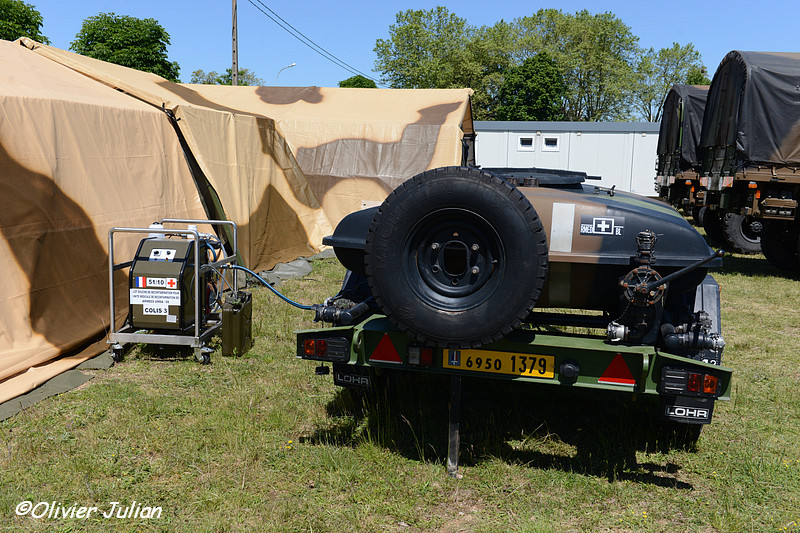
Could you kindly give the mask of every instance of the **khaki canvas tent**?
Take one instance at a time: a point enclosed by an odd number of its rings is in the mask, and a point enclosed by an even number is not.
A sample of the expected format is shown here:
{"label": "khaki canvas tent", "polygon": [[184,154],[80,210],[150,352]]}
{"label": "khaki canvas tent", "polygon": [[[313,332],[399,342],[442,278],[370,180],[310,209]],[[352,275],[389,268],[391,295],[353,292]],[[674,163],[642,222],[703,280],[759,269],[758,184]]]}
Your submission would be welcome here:
{"label": "khaki canvas tent", "polygon": [[[0,181],[4,189],[0,219],[5,277],[0,286],[2,331],[0,335],[0,403],[15,397],[104,349],[108,315],[107,230],[114,226],[145,226],[159,218],[226,218],[239,224],[239,245],[244,265],[259,270],[316,251],[336,220],[365,203],[381,201],[396,183],[430,167],[461,163],[461,139],[472,132],[468,90],[438,91],[402,91],[355,89],[219,87],[174,84],[156,76],[62,51],[23,38],[13,43],[0,41]],[[127,281],[122,273],[115,282],[121,295],[127,291]],[[134,250],[122,248],[116,257],[132,256]],[[121,319],[125,315],[124,301],[116,313]],[[329,211],[321,209],[317,193]]]}
{"label": "khaki canvas tent", "polygon": [[346,215],[365,206],[379,203],[402,182],[427,169],[462,164],[462,141],[474,137],[470,100],[472,89],[395,90],[306,87],[230,87],[207,85],[188,86],[204,99],[236,109],[263,113],[275,119],[326,214],[334,226]]}

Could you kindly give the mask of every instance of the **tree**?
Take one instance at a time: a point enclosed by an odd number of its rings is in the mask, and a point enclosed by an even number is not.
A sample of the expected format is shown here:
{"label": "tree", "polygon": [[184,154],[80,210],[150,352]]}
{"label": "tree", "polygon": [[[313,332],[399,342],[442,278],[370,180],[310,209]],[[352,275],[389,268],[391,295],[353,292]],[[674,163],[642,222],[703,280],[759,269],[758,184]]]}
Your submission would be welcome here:
{"label": "tree", "polygon": [[70,49],[82,55],[156,74],[172,81],[178,82],[179,66],[177,62],[170,62],[167,57],[167,47],[170,43],[169,33],[154,19],[140,19],[129,16],[119,16],[113,13],[101,13],[84,20],[81,30],[71,44]]}
{"label": "tree", "polygon": [[22,37],[27,37],[44,44],[49,44],[50,40],[41,33],[40,28],[43,23],[43,18],[39,11],[32,5],[26,3],[21,0],[0,0],[0,39],[12,41]]}
{"label": "tree", "polygon": [[692,66],[689,70],[686,77],[686,84],[693,85],[710,85],[711,81],[707,75],[707,70],[705,66]]}
{"label": "tree", "polygon": [[474,118],[481,120],[493,118],[494,99],[502,78],[501,72],[512,65],[509,47],[514,40],[510,25],[501,21],[492,27],[474,28],[464,19],[452,14],[444,7],[440,6],[430,10],[407,10],[396,15],[396,23],[389,27],[389,39],[379,39],[376,44],[376,71],[381,73],[382,81],[393,88],[456,88],[471,87],[475,92],[472,99]]}
{"label": "tree", "polygon": [[362,75],[355,75],[347,79],[340,81],[338,85],[339,87],[354,88],[377,88],[375,81]]}
{"label": "tree", "polygon": [[669,90],[674,84],[685,83],[693,69],[704,69],[700,61],[700,54],[696,51],[691,43],[682,46],[674,42],[672,48],[663,48],[657,52],[652,48],[642,51],[635,72],[635,85],[631,94],[631,99],[634,109],[640,117],[647,121],[656,122],[660,120],[664,101]]}
{"label": "tree", "polygon": [[467,57],[467,48],[474,31],[467,21],[449,12],[446,7],[438,6],[430,10],[407,10],[396,15],[396,23],[389,27],[389,39],[378,39],[374,50],[377,56],[375,63],[376,70],[382,74],[382,81],[392,88],[449,88],[465,86],[460,66]]}
{"label": "tree", "polygon": [[561,120],[561,102],[566,90],[563,78],[555,62],[543,52],[532,57],[525,59],[522,65],[510,69],[505,72],[497,97],[497,108],[496,119],[501,120],[544,121]]}
{"label": "tree", "polygon": [[[196,84],[225,85],[232,85],[232,68],[227,68],[224,74],[220,74],[215,71],[206,72],[202,70],[193,71],[189,83]],[[238,73],[238,85],[243,86],[265,86],[266,84],[264,80],[256,76],[253,72],[248,69],[240,69]]]}
{"label": "tree", "polygon": [[515,19],[514,24],[519,39],[515,49],[519,61],[544,51],[554,60],[563,74],[566,90],[562,105],[562,112],[566,120],[585,121],[614,120],[626,117],[628,107],[626,98],[632,88],[634,60],[639,50],[638,39],[627,25],[610,13],[592,14],[585,10],[573,14],[567,14],[555,9],[541,9],[532,16]]}

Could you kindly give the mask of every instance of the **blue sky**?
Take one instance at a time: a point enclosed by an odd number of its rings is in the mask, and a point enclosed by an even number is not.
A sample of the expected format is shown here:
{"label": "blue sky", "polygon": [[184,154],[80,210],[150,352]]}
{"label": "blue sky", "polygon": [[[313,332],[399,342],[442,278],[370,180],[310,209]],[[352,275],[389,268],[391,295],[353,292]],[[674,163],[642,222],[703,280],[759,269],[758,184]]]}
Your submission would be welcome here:
{"label": "blue sky", "polygon": [[[734,50],[800,52],[798,33],[800,1],[741,1],[677,0],[662,2],[618,0],[602,2],[563,0],[557,3],[545,3],[469,0],[431,2],[382,0],[325,1],[313,0],[260,0],[283,19],[335,56],[364,73],[379,78],[373,71],[375,56],[373,49],[378,38],[388,38],[388,29],[398,12],[408,9],[428,9],[441,4],[474,26],[491,25],[502,19],[508,21],[531,14],[541,8],[556,8],[569,13],[585,9],[593,13],[611,12],[631,28],[643,47],[668,48],[673,42],[694,44],[711,75],[727,52]],[[25,0],[37,8],[44,17],[43,32],[55,47],[68,49],[85,18],[103,12],[157,19],[170,35],[169,59],[179,63],[181,80],[188,83],[192,70],[223,71],[231,66],[231,0],[77,0]],[[239,66],[253,71],[269,85],[302,86],[334,86],[353,74],[317,54],[283,30],[256,8],[257,0],[238,0]],[[280,70],[294,62],[294,67]]]}

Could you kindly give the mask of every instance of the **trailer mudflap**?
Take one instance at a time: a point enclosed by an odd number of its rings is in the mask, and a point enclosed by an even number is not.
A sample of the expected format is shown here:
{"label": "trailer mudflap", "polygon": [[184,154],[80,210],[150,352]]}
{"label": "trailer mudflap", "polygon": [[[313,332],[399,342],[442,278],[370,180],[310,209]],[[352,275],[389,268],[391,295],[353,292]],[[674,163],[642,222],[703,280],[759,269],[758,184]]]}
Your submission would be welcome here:
{"label": "trailer mudflap", "polygon": [[662,419],[687,424],[707,424],[711,423],[715,398],[711,397],[697,397],[673,396],[661,395],[661,401],[660,414]]}
{"label": "trailer mudflap", "polygon": [[347,364],[333,363],[333,374],[334,384],[342,387],[363,390],[371,390],[373,386],[374,373],[367,367]]}

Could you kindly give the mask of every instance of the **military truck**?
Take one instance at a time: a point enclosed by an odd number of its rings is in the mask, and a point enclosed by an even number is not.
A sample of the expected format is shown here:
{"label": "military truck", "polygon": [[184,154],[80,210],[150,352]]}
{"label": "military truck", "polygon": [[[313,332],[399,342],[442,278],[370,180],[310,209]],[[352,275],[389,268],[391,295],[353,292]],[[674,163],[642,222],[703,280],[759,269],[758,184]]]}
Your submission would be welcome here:
{"label": "military truck", "polygon": [[752,233],[760,232],[760,248],[768,260],[779,268],[795,270],[800,269],[797,250],[799,229],[797,207],[800,196],[800,99],[797,94],[800,83],[800,53],[780,53],[732,51],[725,56],[715,74],[708,93],[699,148],[701,153],[700,182],[702,189],[696,193],[696,204],[708,206],[706,218],[713,224],[715,220],[725,221],[726,216],[740,217],[751,222]]}
{"label": "military truck", "polygon": [[[604,389],[660,402],[660,416],[666,421],[699,427],[710,422],[715,400],[729,398],[732,371],[721,366],[724,341],[721,334],[719,288],[707,268],[721,265],[721,253],[710,249],[701,235],[673,208],[659,201],[587,184],[585,173],[558,170],[449,167],[427,171],[399,185],[380,206],[349,214],[325,241],[348,270],[340,292],[316,307],[316,319],[333,325],[297,332],[297,357],[318,362],[318,373],[332,372],[337,386],[370,389],[382,372],[430,372],[450,375],[453,391],[459,391],[461,376],[475,376],[562,387]],[[457,446],[450,450],[449,466],[457,465]]]}
{"label": "military truck", "polygon": [[696,86],[679,84],[672,87],[665,98],[657,148],[656,187],[659,197],[691,216],[695,223],[704,227],[708,236],[719,245],[737,253],[752,254],[761,253],[760,236],[762,222],[750,215],[708,209],[705,204],[706,190],[701,179],[702,171],[702,154],[700,149],[701,133],[709,86],[704,85]]}
{"label": "military truck", "polygon": [[688,85],[678,84],[672,86],[666,95],[662,110],[657,149],[656,178],[656,191],[659,196],[678,209],[683,209],[691,214],[696,221],[700,220],[699,211],[700,207],[695,204],[695,194],[699,187],[699,171],[700,161],[698,149],[706,100],[709,86],[705,85]]}

